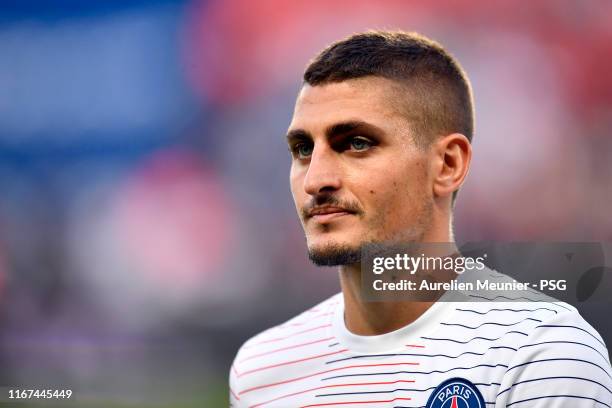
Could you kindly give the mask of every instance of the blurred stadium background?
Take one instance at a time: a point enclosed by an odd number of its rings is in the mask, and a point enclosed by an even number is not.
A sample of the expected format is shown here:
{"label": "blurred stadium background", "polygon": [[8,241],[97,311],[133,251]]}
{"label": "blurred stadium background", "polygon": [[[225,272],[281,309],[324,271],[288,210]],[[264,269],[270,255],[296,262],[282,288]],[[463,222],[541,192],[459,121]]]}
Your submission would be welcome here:
{"label": "blurred stadium background", "polygon": [[[612,4],[608,0],[519,2],[513,1],[329,1],[289,2],[278,0],[143,1],[133,0],[95,2],[26,0],[0,2],[0,385],[26,388],[51,385],[73,389],[80,407],[226,407],[226,377],[234,352],[247,337],[287,318],[339,290],[334,271],[310,267],[288,188],[289,157],[283,139],[305,63],[323,46],[353,32],[371,28],[397,28],[419,31],[442,42],[460,59],[471,78],[476,95],[477,123],[473,169],[457,203],[455,227],[458,240],[529,240],[582,241],[612,240],[612,136]],[[595,303],[580,309],[611,344],[608,311]],[[599,292],[612,289],[609,275]]]}

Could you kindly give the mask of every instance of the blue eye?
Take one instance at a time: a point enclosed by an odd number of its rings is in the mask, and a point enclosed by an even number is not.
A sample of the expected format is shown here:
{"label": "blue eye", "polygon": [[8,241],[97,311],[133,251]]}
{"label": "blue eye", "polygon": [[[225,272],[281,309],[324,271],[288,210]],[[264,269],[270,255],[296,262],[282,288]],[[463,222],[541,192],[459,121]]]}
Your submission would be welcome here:
{"label": "blue eye", "polygon": [[299,158],[305,158],[309,157],[312,153],[313,151],[313,147],[311,144],[307,143],[300,143],[296,145],[295,145],[293,150],[298,157]]}
{"label": "blue eye", "polygon": [[350,139],[350,146],[352,150],[359,151],[363,151],[369,149],[372,145],[372,143],[368,140],[364,138],[357,137]]}

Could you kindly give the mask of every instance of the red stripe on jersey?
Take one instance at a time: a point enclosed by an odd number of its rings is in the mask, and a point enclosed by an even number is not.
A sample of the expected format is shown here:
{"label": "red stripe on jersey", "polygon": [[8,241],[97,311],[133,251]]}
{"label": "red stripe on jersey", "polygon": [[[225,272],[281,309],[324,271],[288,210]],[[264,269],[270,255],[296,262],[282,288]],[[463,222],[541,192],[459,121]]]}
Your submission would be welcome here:
{"label": "red stripe on jersey", "polygon": [[421,348],[425,348],[425,346],[423,345],[417,345],[411,344],[407,344],[406,347]]}
{"label": "red stripe on jersey", "polygon": [[380,385],[386,385],[400,383],[414,383],[414,380],[398,380],[394,381],[380,382],[358,383],[340,384],[322,386],[313,388],[288,394],[254,405],[253,405],[248,408],[256,408],[275,401],[292,396],[304,393],[321,389],[337,387],[350,386]]}
{"label": "red stripe on jersey", "polygon": [[342,353],[349,349],[342,349],[334,352],[321,354],[313,356],[307,357],[301,359],[289,361],[261,367],[254,369],[248,370],[244,372],[236,374],[239,377],[248,374],[268,369],[297,363],[323,357],[337,354]]}
{"label": "red stripe on jersey", "polygon": [[276,349],[270,351],[252,355],[243,359],[238,362],[239,363],[255,358],[272,354],[282,351],[301,347],[322,342],[331,340],[335,338],[334,336],[326,338],[312,341],[295,345],[285,347]]}
{"label": "red stripe on jersey", "polygon": [[250,349],[250,348],[264,344],[280,341],[305,333],[332,326],[331,324],[327,324],[323,325],[311,328],[297,332],[291,334],[283,337],[275,338],[259,342],[259,343],[252,344],[248,344],[242,347],[243,350]]}
{"label": "red stripe on jersey", "polygon": [[385,403],[397,401],[410,401],[412,398],[403,398],[397,397],[399,398],[394,398],[389,400],[385,400],[363,401],[354,401],[340,402],[326,403],[306,405],[299,408],[319,407],[324,406],[338,405],[353,404],[362,404],[381,403]]}
{"label": "red stripe on jersey", "polygon": [[403,363],[389,363],[375,364],[353,365],[326,370],[312,374],[278,382],[259,386],[253,387],[239,392],[238,394],[241,395],[257,390],[274,386],[279,385],[285,384],[327,373],[341,370],[353,368],[374,367],[386,366],[409,365],[420,365],[416,362],[405,362]]}

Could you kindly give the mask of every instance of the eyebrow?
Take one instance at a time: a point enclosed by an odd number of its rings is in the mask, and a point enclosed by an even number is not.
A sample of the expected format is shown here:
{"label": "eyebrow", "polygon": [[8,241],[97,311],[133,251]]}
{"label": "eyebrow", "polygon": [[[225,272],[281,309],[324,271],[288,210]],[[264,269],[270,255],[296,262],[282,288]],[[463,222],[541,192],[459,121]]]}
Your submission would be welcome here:
{"label": "eyebrow", "polygon": [[[331,138],[347,134],[357,130],[361,130],[378,134],[384,133],[382,129],[370,123],[359,120],[351,120],[343,122],[337,123],[330,126],[324,131],[327,138]],[[312,139],[312,134],[304,129],[293,129],[288,132],[286,136],[288,142],[295,140],[301,140]]]}

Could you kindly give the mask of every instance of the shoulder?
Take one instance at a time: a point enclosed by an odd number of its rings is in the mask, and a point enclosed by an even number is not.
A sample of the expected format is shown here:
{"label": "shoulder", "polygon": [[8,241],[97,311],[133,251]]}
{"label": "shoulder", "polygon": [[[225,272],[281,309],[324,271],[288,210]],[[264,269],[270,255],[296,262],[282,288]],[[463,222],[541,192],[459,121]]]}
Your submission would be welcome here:
{"label": "shoulder", "polygon": [[499,404],[536,407],[550,406],[571,400],[574,407],[591,406],[595,402],[610,404],[612,400],[612,371],[606,346],[600,335],[578,312],[573,306],[562,302],[545,303],[541,302],[520,303],[522,308],[529,308],[533,322],[530,328],[516,344],[517,351],[509,363],[500,387],[497,401]]}
{"label": "shoulder", "polygon": [[[503,313],[503,319],[509,327],[519,323],[529,322],[521,328],[522,337],[514,343],[517,347],[516,359],[526,359],[531,364],[537,364],[534,358],[538,354],[547,353],[562,354],[570,356],[597,357],[598,363],[606,368],[610,366],[608,351],[605,342],[596,330],[581,316],[576,308],[566,303],[558,301],[554,302],[534,302],[506,303],[485,307],[487,315],[491,312]],[[509,371],[515,369],[516,365],[509,367]]]}
{"label": "shoulder", "polygon": [[604,359],[609,363],[609,359],[607,349],[603,339],[595,329],[581,316],[576,308],[564,302],[555,302],[549,304],[556,308],[557,312],[542,319],[541,323],[535,326],[529,337],[529,344],[521,346],[525,348],[534,346],[531,345],[539,342],[543,344],[548,344],[571,345],[572,350],[578,350],[582,348],[590,349],[601,354]]}
{"label": "shoulder", "polygon": [[244,355],[248,350],[249,354],[268,348],[267,344],[278,342],[285,339],[289,336],[298,336],[305,333],[323,328],[328,327],[330,321],[336,307],[343,299],[340,293],[325,300],[294,317],[278,325],[263,331],[247,340],[241,347],[237,354],[236,359]]}
{"label": "shoulder", "polygon": [[513,342],[519,346],[526,342],[541,341],[561,341],[557,337],[565,338],[578,336],[590,342],[594,342],[605,349],[605,345],[601,337],[594,328],[586,322],[575,307],[531,288],[518,286],[514,279],[504,274],[487,269],[479,272],[471,272],[461,279],[467,282],[486,282],[491,284],[493,289],[472,290],[461,292],[462,297],[456,309],[455,319],[462,320],[475,324],[480,332],[493,331],[500,335],[510,335],[517,340]]}
{"label": "shoulder", "polygon": [[283,364],[287,361],[300,357],[300,351],[305,348],[300,346],[315,345],[320,342],[327,342],[331,328],[332,317],[342,298],[341,292],[329,298],[283,323],[268,329],[247,340],[238,351],[230,369],[230,392],[244,388],[246,377],[252,383],[254,377],[267,376],[270,370],[263,369]]}
{"label": "shoulder", "polygon": [[455,313],[453,314],[454,320],[465,324],[454,323],[454,325],[478,331],[482,334],[490,331],[502,339],[513,338],[512,342],[517,352],[537,346],[554,346],[557,350],[566,347],[576,352],[582,349],[588,349],[601,355],[609,365],[608,351],[602,338],[596,330],[581,316],[576,308],[564,302],[556,301],[542,301],[520,302],[472,302],[456,303]]}

